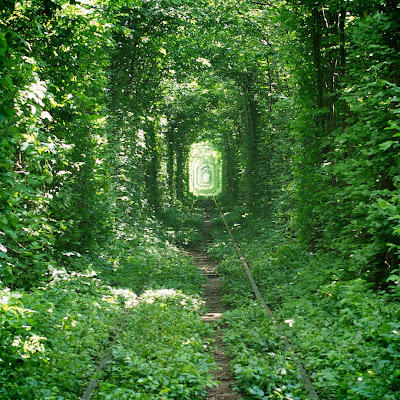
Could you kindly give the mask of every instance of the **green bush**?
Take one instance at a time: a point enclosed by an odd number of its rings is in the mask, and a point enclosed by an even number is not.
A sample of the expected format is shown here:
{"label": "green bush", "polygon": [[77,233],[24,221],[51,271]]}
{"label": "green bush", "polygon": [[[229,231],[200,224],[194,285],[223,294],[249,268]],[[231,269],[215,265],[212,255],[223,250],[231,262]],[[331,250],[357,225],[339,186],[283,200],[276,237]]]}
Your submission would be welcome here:
{"label": "green bush", "polygon": [[296,365],[285,349],[285,344],[275,326],[271,321],[266,311],[261,308],[258,303],[251,303],[224,314],[222,323],[228,327],[224,332],[224,339],[232,359],[231,364],[238,388],[245,393],[248,399],[285,399],[289,400],[300,399],[308,399],[307,395],[298,378]]}
{"label": "green bush", "polygon": [[[65,267],[51,268],[46,284],[31,291],[4,289],[0,291],[0,399],[36,399],[41,400],[78,399],[83,393],[99,363],[110,349],[110,338],[117,338],[128,317],[125,310],[135,308],[129,327],[130,343],[140,343],[137,351],[153,347],[155,328],[153,317],[158,314],[160,333],[167,330],[166,320],[175,329],[173,338],[159,352],[161,357],[175,357],[168,351],[168,345],[179,347],[176,341],[179,335],[191,335],[178,343],[184,344],[176,360],[176,370],[192,361],[192,370],[181,370],[180,375],[170,379],[176,384],[175,393],[203,393],[211,378],[205,372],[210,361],[206,351],[207,342],[202,336],[206,329],[200,322],[197,310],[203,305],[198,296],[202,291],[203,278],[188,257],[160,238],[160,229],[154,221],[146,220],[136,224],[122,224],[101,246],[93,245],[90,253],[81,254],[74,252],[65,253],[62,263]],[[142,371],[154,367],[153,354],[135,353],[135,346],[121,347],[125,337],[114,350],[115,359],[120,361],[120,355],[127,353],[134,359],[140,359]],[[141,318],[141,324],[148,324],[147,333],[142,337],[135,328],[135,318]],[[120,389],[103,389],[112,398],[118,398]],[[158,373],[163,374],[174,369],[166,364]],[[126,398],[135,398],[128,386]],[[142,294],[140,306],[136,311],[137,297]],[[173,318],[174,314],[182,321],[177,325]],[[159,290],[153,293],[145,290],[151,288]],[[106,380],[104,387],[113,384]],[[143,393],[138,398],[146,398]]]}
{"label": "green bush", "polygon": [[0,397],[6,399],[55,399],[59,398],[76,399],[81,394],[109,342],[109,337],[113,335],[113,330],[121,324],[125,302],[132,304],[136,296],[130,291],[119,291],[105,285],[91,272],[84,274],[69,274],[64,270],[53,271],[53,280],[45,287],[39,288],[33,292],[11,292],[7,290],[1,291],[1,312],[0,317],[1,331],[0,366]]}
{"label": "green bush", "polygon": [[[341,259],[331,259],[328,254],[312,253],[301,246],[296,238],[285,237],[281,228],[269,221],[238,216],[230,222],[234,227],[234,234],[251,266],[253,274],[266,301],[273,309],[286,335],[294,346],[321,397],[327,400],[380,398],[390,400],[398,398],[400,369],[400,329],[398,305],[398,275],[395,270],[388,278],[389,288],[385,291],[375,291],[371,283],[359,278],[353,279],[348,273],[348,261]],[[253,296],[241,266],[226,234],[217,225],[214,231],[216,239],[208,251],[220,260],[219,268],[223,276],[225,300],[234,307],[244,307]],[[271,374],[264,364],[269,364],[267,349],[254,356],[254,343],[250,346],[240,325],[232,322],[230,330],[237,333],[234,340],[242,344],[238,355],[239,367],[235,368],[239,384],[246,388],[248,394],[255,375]],[[264,317],[260,315],[258,323],[254,323],[254,338],[259,336],[258,329],[265,324]],[[271,332],[265,330],[265,337],[270,336]],[[261,367],[256,360],[263,360]],[[249,367],[243,362],[243,358],[247,360]],[[257,384],[264,393],[267,391]],[[249,325],[247,320],[243,326]]]}
{"label": "green bush", "polygon": [[155,399],[159,400],[174,399],[198,399],[205,398],[208,388],[214,385],[209,369],[212,364],[213,360],[207,351],[209,344],[205,338],[210,332],[211,328],[202,322],[198,312],[204,304],[200,298],[195,296],[188,296],[177,290],[165,290],[147,291],[139,298],[139,304],[132,313],[126,328],[118,340],[118,344],[113,350],[114,358],[102,381],[96,399]]}

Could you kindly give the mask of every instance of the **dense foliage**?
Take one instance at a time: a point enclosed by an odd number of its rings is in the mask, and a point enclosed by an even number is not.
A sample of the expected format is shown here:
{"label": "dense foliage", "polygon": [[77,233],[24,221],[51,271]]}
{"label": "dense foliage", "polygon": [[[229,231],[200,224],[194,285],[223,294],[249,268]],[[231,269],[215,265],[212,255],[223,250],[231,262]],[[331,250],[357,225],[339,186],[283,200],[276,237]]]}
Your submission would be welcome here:
{"label": "dense foliage", "polygon": [[[237,375],[240,387],[255,399],[281,398],[288,399],[302,398],[301,392],[297,393],[296,382],[288,367],[294,364],[279,338],[283,333],[293,345],[296,353],[301,359],[320,397],[324,399],[359,399],[378,398],[394,400],[398,398],[400,369],[399,356],[400,327],[398,301],[400,293],[398,285],[389,292],[376,293],[369,282],[359,278],[348,280],[337,274],[337,261],[325,255],[309,253],[292,238],[283,238],[276,227],[266,229],[264,220],[244,215],[242,208],[226,214],[230,224],[234,226],[234,234],[251,265],[254,276],[267,303],[274,311],[282,332],[277,331],[266,312],[260,311],[260,304],[255,307],[250,285],[227,235],[216,221],[214,234],[217,239],[209,249],[210,254],[220,260],[220,270],[224,277],[225,300],[237,309],[227,319],[232,326],[225,335],[233,356],[232,366]],[[274,384],[264,379],[264,375],[272,375]],[[342,263],[341,273],[346,274],[347,265]],[[392,275],[387,280],[399,280],[398,275]],[[260,389],[260,394],[254,393],[254,386]],[[286,369],[283,377],[278,367]],[[260,350],[260,346],[268,350],[265,354]],[[278,388],[282,395],[276,393]]]}
{"label": "dense foliage", "polygon": [[[219,198],[227,210],[239,205],[240,213],[231,217],[238,228],[245,223],[246,249],[254,257],[254,271],[264,288],[270,287],[269,301],[278,306],[283,318],[297,320],[292,334],[301,348],[311,345],[315,357],[304,361],[326,398],[395,398],[398,355],[393,349],[398,342],[398,325],[400,229],[399,124],[400,74],[400,7],[395,0],[275,0],[271,1],[201,0],[11,0],[0,2],[0,224],[1,345],[0,366],[3,392],[12,399],[17,384],[27,393],[54,398],[60,390],[75,397],[98,361],[96,357],[123,308],[114,291],[124,289],[138,297],[145,289],[181,288],[187,296],[197,292],[200,279],[190,263],[162,241],[177,244],[200,243],[199,217],[183,217],[194,201],[188,186],[189,147],[193,142],[210,141],[224,156],[224,192]],[[226,282],[232,304],[240,304],[237,294],[251,296],[239,270],[224,263],[221,269],[231,276]],[[193,387],[181,389],[179,379],[174,381],[183,397],[203,392],[201,379],[193,371]],[[66,375],[72,352],[78,352],[80,377]],[[80,352],[83,327],[95,330]],[[159,220],[163,221],[166,233],[153,234]],[[114,396],[111,384],[102,388],[105,396]],[[195,343],[192,356],[204,365]],[[137,350],[124,348],[119,354],[122,358]],[[245,382],[243,391],[257,390]],[[332,354],[334,344],[340,350],[338,357]],[[340,338],[323,343],[340,331]],[[221,245],[212,252],[228,251]],[[135,382],[129,390],[139,393]],[[28,369],[39,375],[27,376]]]}
{"label": "dense foliage", "polygon": [[251,303],[237,308],[233,311],[224,314],[223,323],[228,325],[224,335],[232,360],[232,369],[237,381],[238,388],[247,395],[247,398],[264,400],[271,399],[309,399],[308,395],[298,378],[297,367],[292,355],[288,353],[280,333],[270,319],[267,312],[256,303]]}
{"label": "dense foliage", "polygon": [[[204,306],[199,297],[203,280],[196,267],[190,263],[190,259],[160,239],[160,230],[154,232],[154,222],[142,221],[142,227],[125,225],[124,230],[115,232],[117,244],[110,239],[105,248],[98,248],[97,256],[76,258],[72,256],[69,269],[82,272],[67,272],[66,268],[54,269],[50,281],[32,291],[2,289],[0,295],[0,364],[0,399],[77,399],[81,397],[101,360],[111,352],[114,356],[111,372],[101,375],[102,382],[98,398],[141,398],[187,398],[195,393],[200,399],[212,383],[208,370],[212,364],[208,351],[208,328],[200,321],[199,312]],[[115,373],[119,376],[130,375],[127,390],[121,392],[120,385],[113,384]],[[154,340],[157,331],[163,339]],[[168,361],[164,366],[158,362],[162,359]],[[127,362],[127,357],[131,357],[136,363]],[[161,375],[164,381],[156,383]]]}
{"label": "dense foliage", "polygon": [[1,255],[3,262],[1,275],[4,285],[29,288],[47,276],[50,265],[65,262],[65,253],[87,251],[89,244],[105,240],[115,219],[131,214],[142,214],[149,208],[158,211],[174,201],[188,199],[187,169],[190,144],[197,140],[211,140],[223,152],[225,161],[225,202],[246,204],[250,208],[288,221],[303,243],[313,250],[332,251],[339,257],[353,260],[348,266],[349,277],[364,276],[380,285],[398,265],[399,227],[398,190],[399,6],[391,0],[374,0],[362,5],[344,2],[277,1],[272,4],[248,1],[189,4],[185,1],[158,0],[127,2],[89,1],[85,2],[32,0],[28,2],[9,2],[1,8],[1,174],[2,180]]}
{"label": "dense foliage", "polygon": [[212,357],[204,351],[208,346],[205,336],[210,328],[202,322],[198,312],[202,305],[202,300],[182,294],[171,289],[155,291],[147,291],[140,297],[141,301],[114,350],[114,358],[113,363],[102,380],[96,398],[103,399],[131,399],[152,400],[183,399],[187,400],[206,398],[206,389],[215,385],[209,372],[209,368],[212,363]]}

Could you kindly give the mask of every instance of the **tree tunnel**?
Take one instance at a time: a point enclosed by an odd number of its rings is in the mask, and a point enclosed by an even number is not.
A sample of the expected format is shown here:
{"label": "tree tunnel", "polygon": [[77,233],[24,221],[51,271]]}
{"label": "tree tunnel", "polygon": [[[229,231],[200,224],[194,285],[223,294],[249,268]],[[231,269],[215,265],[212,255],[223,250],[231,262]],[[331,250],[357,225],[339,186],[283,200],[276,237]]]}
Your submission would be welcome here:
{"label": "tree tunnel", "polygon": [[[0,399],[80,398],[80,391],[104,353],[112,374],[97,398],[201,399],[196,381],[205,377],[197,334],[173,334],[171,342],[180,352],[152,351],[154,343],[165,342],[164,328],[191,329],[186,308],[180,322],[172,316],[178,307],[148,302],[143,315],[146,325],[160,317],[161,324],[146,331],[127,311],[147,288],[171,288],[202,293],[202,277],[177,246],[200,245],[217,261],[227,301],[236,307],[239,295],[251,312],[240,311],[253,321],[255,301],[249,296],[222,224],[213,218],[213,203],[201,199],[215,196],[247,258],[252,262],[256,279],[285,323],[289,338],[293,338],[325,400],[364,398],[399,400],[400,342],[400,9],[399,0],[29,0],[0,0]],[[264,357],[252,352],[267,335],[243,321],[241,335],[228,334],[225,338],[246,338],[255,333],[255,346],[244,353],[238,346],[238,371],[253,373],[254,384],[248,376],[237,377],[252,398],[310,398],[284,394],[283,388],[297,390],[292,383],[275,387],[278,378],[297,377],[288,367],[293,362],[276,349],[274,326],[263,317],[259,324],[274,339],[272,348],[284,365],[279,369],[268,351]],[[204,208],[208,208],[215,228],[204,233]],[[185,351],[193,351],[193,366],[187,367]],[[185,395],[189,382],[196,394]],[[108,352],[111,336],[117,348]],[[124,393],[122,382],[134,386]]]}
{"label": "tree tunnel", "polygon": [[[34,1],[24,2],[10,1],[10,6],[0,8],[0,180],[2,184],[0,230],[7,268],[0,275],[3,282],[29,287],[32,277],[45,275],[55,253],[84,252],[91,242],[108,237],[113,222],[160,211],[173,205],[191,204],[192,195],[207,196],[221,194],[223,205],[248,207],[252,212],[273,216],[313,249],[339,251],[343,259],[353,259],[353,269],[384,277],[399,265],[399,181],[398,132],[399,84],[398,37],[387,32],[399,33],[399,2],[388,0],[361,2],[288,0],[276,2],[199,0],[193,4],[184,0],[92,1]],[[223,156],[216,162],[189,149],[193,142],[214,144]],[[24,273],[32,264],[31,274]]]}
{"label": "tree tunnel", "polygon": [[189,191],[196,196],[203,196],[210,197],[219,195],[222,191],[222,157],[220,152],[212,145],[208,143],[203,142],[191,144],[189,156]]}

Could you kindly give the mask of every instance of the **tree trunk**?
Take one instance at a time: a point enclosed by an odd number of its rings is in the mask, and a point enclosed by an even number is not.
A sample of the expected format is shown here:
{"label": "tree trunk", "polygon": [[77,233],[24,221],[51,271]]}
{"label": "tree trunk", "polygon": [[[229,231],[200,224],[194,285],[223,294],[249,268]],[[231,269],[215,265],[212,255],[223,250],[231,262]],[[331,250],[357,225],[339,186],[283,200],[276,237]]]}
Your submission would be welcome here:
{"label": "tree trunk", "polygon": [[151,208],[155,211],[159,211],[159,195],[158,178],[157,180],[158,172],[159,157],[158,152],[157,139],[153,121],[149,121],[147,128],[145,139],[146,143],[147,154],[146,183],[146,189],[147,199]]}
{"label": "tree trunk", "polygon": [[313,12],[313,25],[312,32],[313,46],[313,50],[314,62],[317,74],[317,107],[322,110],[323,106],[323,88],[324,84],[323,75],[323,70],[321,58],[321,39],[322,37],[321,32],[321,28],[322,18],[320,10],[314,7]]}
{"label": "tree trunk", "polygon": [[173,198],[175,190],[174,189],[174,165],[175,161],[174,144],[174,126],[171,126],[166,135],[167,147],[167,187],[168,193],[171,198]]}
{"label": "tree trunk", "polygon": [[225,146],[226,174],[226,180],[227,192],[229,200],[234,204],[237,202],[238,196],[238,190],[237,173],[238,175],[237,167],[237,163],[234,156],[232,146],[230,142],[228,132],[225,131],[223,134]]}
{"label": "tree trunk", "polygon": [[182,138],[178,138],[180,139],[175,142],[176,169],[175,180],[176,195],[178,199],[182,200],[184,195],[184,163],[183,142]]}
{"label": "tree trunk", "polygon": [[258,162],[258,137],[257,128],[258,130],[257,121],[257,105],[254,97],[252,79],[247,73],[247,83],[246,87],[247,95],[247,126],[246,149],[246,163],[245,167],[246,189],[246,201],[250,207],[254,207],[256,194],[257,180],[256,178]]}

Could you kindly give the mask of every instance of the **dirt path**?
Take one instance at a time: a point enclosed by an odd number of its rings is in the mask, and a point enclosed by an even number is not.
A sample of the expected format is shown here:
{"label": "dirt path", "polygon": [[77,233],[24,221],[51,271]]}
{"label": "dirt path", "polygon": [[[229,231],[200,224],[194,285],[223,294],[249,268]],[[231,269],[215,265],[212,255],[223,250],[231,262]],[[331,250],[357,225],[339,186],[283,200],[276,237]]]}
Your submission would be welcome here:
{"label": "dirt path", "polygon": [[208,278],[207,282],[203,285],[206,305],[208,309],[207,313],[202,314],[203,321],[207,323],[211,323],[215,325],[215,340],[214,357],[217,368],[212,372],[214,379],[220,383],[218,386],[209,390],[208,400],[239,400],[244,398],[232,390],[233,382],[232,376],[229,369],[229,359],[226,355],[222,338],[222,333],[218,327],[218,321],[226,309],[222,301],[222,297],[220,291],[220,279],[216,271],[216,265],[211,262],[204,253],[197,250],[191,250],[187,251],[194,259],[195,263],[198,267]]}

